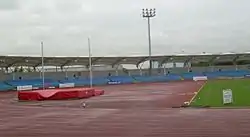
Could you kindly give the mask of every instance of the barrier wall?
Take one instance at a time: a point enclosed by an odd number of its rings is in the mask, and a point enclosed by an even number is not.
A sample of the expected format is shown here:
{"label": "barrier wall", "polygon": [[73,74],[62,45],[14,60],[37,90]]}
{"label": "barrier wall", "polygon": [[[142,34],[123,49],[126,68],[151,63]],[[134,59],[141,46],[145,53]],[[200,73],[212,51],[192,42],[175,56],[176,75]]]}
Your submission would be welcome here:
{"label": "barrier wall", "polygon": [[[166,82],[170,81],[187,80],[192,80],[196,81],[200,80],[217,79],[223,79],[250,78],[250,72],[245,70],[242,70],[238,71],[225,71],[219,72],[221,71],[213,72],[206,72],[202,74],[198,73],[190,72],[192,73],[174,74],[171,73],[167,75],[149,76],[130,76],[126,75],[122,76],[114,76],[104,77],[94,78],[93,81],[93,85],[109,85],[130,84],[134,83],[153,82]],[[32,90],[36,89],[37,90],[42,88],[42,84],[41,79],[35,79],[34,81],[30,80],[18,80],[2,82],[2,84],[0,87],[0,91],[14,90],[23,91],[28,90]],[[81,78],[83,79],[71,79],[58,81],[50,79],[46,79],[45,87],[46,89],[57,88],[65,88],[80,87],[89,86],[90,81],[86,78]],[[181,77],[181,76],[185,74],[185,77]],[[203,75],[205,76],[200,76]]]}

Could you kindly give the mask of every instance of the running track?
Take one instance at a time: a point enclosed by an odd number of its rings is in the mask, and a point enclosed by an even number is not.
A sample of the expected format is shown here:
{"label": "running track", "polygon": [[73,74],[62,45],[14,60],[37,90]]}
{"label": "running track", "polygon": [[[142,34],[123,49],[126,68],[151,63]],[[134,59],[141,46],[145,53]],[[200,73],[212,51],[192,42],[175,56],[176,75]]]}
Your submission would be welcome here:
{"label": "running track", "polygon": [[0,137],[45,137],[108,137],[164,137],[168,136],[175,137],[239,137],[250,137],[250,110],[244,109],[239,109],[235,110],[231,109],[226,110],[220,109],[173,109],[170,107],[182,105],[184,101],[188,101],[192,98],[194,94],[203,84],[202,82],[184,82],[163,83],[153,84],[148,84],[126,85],[98,87],[106,90],[106,95],[87,100],[88,107],[85,109],[79,108],[82,100],[60,101],[52,101],[28,103],[17,103],[14,92],[0,93]]}

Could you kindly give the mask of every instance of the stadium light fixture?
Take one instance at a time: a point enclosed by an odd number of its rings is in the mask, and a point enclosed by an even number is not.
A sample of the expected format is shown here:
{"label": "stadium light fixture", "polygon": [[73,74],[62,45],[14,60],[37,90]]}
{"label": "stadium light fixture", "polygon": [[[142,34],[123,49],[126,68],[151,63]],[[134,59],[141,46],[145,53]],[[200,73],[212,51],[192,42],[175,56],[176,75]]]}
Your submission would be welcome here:
{"label": "stadium light fixture", "polygon": [[156,11],[155,7],[154,9],[150,9],[147,8],[143,9],[142,10],[142,16],[143,18],[147,18],[148,24],[148,34],[149,50],[149,75],[152,75],[152,59],[151,55],[152,57],[151,42],[151,32],[150,23],[150,19],[156,16]]}

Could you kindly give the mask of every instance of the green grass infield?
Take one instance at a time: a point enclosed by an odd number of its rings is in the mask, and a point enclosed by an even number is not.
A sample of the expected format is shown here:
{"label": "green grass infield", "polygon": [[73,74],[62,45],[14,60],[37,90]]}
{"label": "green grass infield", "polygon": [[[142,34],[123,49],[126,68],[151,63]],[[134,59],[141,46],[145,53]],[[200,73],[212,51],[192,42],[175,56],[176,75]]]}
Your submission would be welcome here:
{"label": "green grass infield", "polygon": [[[230,79],[228,80],[215,80],[207,81],[207,82],[203,87],[197,94],[195,98],[190,102],[190,106],[201,106],[220,107],[250,107],[250,79]],[[223,104],[223,90],[225,90],[226,89],[230,89],[232,90],[233,98],[233,102],[230,104]]]}

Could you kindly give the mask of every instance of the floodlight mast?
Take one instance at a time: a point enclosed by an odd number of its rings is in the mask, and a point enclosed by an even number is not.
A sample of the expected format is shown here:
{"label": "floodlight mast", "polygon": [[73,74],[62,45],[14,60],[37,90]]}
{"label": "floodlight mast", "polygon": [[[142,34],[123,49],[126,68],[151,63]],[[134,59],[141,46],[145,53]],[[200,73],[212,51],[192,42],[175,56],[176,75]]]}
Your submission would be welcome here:
{"label": "floodlight mast", "polygon": [[147,8],[143,9],[142,10],[142,16],[143,18],[147,18],[148,24],[148,36],[149,52],[149,58],[148,56],[149,60],[149,74],[151,77],[152,73],[152,60],[151,55],[152,57],[151,42],[151,30],[150,23],[150,19],[156,16],[156,11],[155,7],[154,9],[150,9]]}

